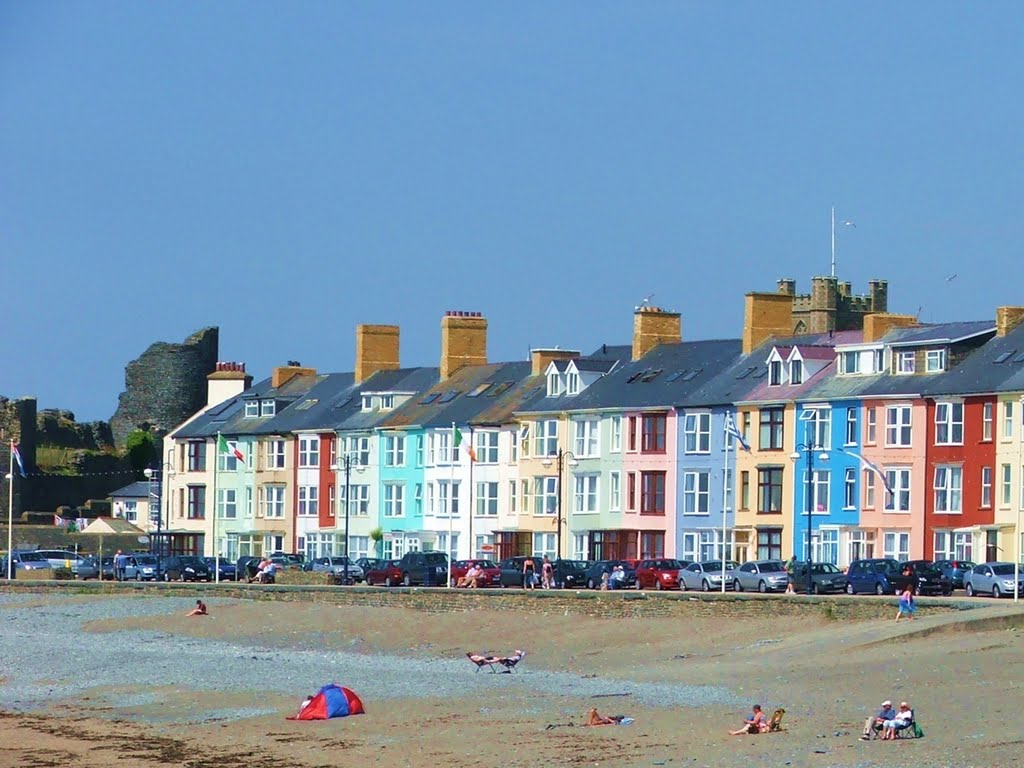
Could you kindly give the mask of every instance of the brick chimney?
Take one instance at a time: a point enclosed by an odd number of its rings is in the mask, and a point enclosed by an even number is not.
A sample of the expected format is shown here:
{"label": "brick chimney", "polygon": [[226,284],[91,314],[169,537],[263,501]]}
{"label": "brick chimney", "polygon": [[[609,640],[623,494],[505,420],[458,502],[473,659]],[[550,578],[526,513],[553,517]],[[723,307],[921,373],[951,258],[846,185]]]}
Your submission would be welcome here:
{"label": "brick chimney", "polygon": [[999,337],[1005,336],[1013,330],[1024,321],[1024,307],[1018,306],[1001,306],[997,308],[996,321],[996,335]]}
{"label": "brick chimney", "polygon": [[355,383],[359,384],[380,370],[395,370],[399,369],[399,325],[373,325],[361,324],[356,326]]}
{"label": "brick chimney", "polygon": [[244,363],[234,362],[216,362],[215,371],[207,375],[208,383],[208,391],[207,408],[217,405],[246,391],[252,385],[252,376],[246,373]]}
{"label": "brick chimney", "polygon": [[576,359],[582,355],[579,351],[540,348],[531,350],[531,375],[535,376],[543,374],[546,370],[550,363],[554,361]]}
{"label": "brick chimney", "polygon": [[272,372],[272,387],[277,388],[282,386],[297,376],[316,376],[317,372],[315,368],[303,367],[298,362],[290,361],[287,365],[283,366],[275,367]]}
{"label": "brick chimney", "polygon": [[440,380],[446,379],[459,369],[467,365],[482,365],[487,363],[487,322],[480,312],[447,311],[441,322],[441,343]]}
{"label": "brick chimney", "polygon": [[868,343],[877,341],[893,328],[900,328],[915,327],[919,325],[916,316],[885,313],[872,313],[864,316],[863,335],[863,342]]}
{"label": "brick chimney", "polygon": [[752,292],[746,294],[742,346],[743,353],[748,354],[765,340],[775,336],[790,336],[793,331],[792,313],[795,294],[788,292],[788,285],[786,292],[781,292],[781,285],[779,293]]}
{"label": "brick chimney", "polygon": [[659,344],[666,343],[679,343],[681,339],[681,313],[669,312],[654,306],[641,306],[634,312],[634,328],[632,350],[632,359],[636,360],[642,357]]}

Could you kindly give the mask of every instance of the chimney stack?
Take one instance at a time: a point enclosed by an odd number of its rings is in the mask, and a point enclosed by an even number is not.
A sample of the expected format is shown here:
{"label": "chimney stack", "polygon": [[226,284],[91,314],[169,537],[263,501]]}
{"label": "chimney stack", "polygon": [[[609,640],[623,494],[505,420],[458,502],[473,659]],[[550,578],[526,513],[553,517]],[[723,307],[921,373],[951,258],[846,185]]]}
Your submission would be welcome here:
{"label": "chimney stack", "polygon": [[793,329],[792,313],[795,296],[795,284],[794,293],[784,292],[774,293],[752,292],[746,294],[742,346],[743,354],[748,354],[763,342],[772,337],[792,335]]}
{"label": "chimney stack", "polygon": [[900,328],[915,327],[919,325],[916,316],[885,313],[872,313],[864,316],[863,335],[863,342],[868,343],[877,341],[893,328]]}
{"label": "chimney stack", "polygon": [[454,372],[467,365],[482,365],[487,363],[487,322],[480,312],[456,311],[446,311],[441,323],[442,336],[440,370],[440,379],[444,380],[451,376]]}
{"label": "chimney stack", "polygon": [[216,362],[215,371],[207,375],[208,383],[208,389],[207,408],[221,403],[244,392],[251,386],[252,376],[245,372],[245,364],[237,362]]}
{"label": "chimney stack", "polygon": [[551,362],[555,361],[576,359],[581,356],[581,352],[569,350],[537,348],[531,350],[531,375],[535,376],[543,374]]}
{"label": "chimney stack", "polygon": [[1001,306],[997,308],[996,323],[996,334],[998,338],[1006,335],[1013,330],[1024,321],[1024,307],[1018,306]]}
{"label": "chimney stack", "polygon": [[636,360],[642,357],[659,344],[666,343],[679,343],[681,339],[681,313],[669,312],[654,306],[641,306],[634,311],[634,328],[632,350],[632,360]]}
{"label": "chimney stack", "polygon": [[315,368],[303,367],[296,361],[289,361],[288,365],[275,367],[272,372],[272,387],[276,389],[282,386],[292,379],[298,376],[309,376],[314,377],[318,374]]}
{"label": "chimney stack", "polygon": [[395,370],[399,369],[399,325],[373,325],[361,324],[356,326],[356,352],[354,374],[355,383],[359,384],[377,372],[383,370]]}

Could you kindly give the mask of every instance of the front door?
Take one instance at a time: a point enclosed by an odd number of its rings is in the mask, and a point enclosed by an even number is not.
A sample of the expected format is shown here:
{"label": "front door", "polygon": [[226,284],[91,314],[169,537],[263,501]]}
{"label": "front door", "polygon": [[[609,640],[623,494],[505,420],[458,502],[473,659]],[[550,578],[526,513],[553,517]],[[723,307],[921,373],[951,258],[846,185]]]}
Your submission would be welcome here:
{"label": "front door", "polygon": [[997,545],[998,539],[998,532],[994,530],[988,530],[986,533],[986,562],[994,562],[1000,560],[998,553],[999,549]]}

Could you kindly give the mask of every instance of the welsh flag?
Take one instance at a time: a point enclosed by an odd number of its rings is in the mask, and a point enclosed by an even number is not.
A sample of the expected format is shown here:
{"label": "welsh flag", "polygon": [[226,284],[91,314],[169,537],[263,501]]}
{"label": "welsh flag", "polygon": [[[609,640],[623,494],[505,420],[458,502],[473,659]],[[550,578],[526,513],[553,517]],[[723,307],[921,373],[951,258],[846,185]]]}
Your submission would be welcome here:
{"label": "welsh flag", "polygon": [[218,435],[218,454],[230,454],[240,461],[244,461],[244,454],[237,448],[237,444],[233,448],[228,442],[223,435]]}
{"label": "welsh flag", "polygon": [[[457,428],[453,426],[453,443],[455,447],[459,447],[463,441],[463,433]],[[477,461],[477,456],[472,445],[467,444],[466,449],[465,449],[470,458],[473,462]]]}

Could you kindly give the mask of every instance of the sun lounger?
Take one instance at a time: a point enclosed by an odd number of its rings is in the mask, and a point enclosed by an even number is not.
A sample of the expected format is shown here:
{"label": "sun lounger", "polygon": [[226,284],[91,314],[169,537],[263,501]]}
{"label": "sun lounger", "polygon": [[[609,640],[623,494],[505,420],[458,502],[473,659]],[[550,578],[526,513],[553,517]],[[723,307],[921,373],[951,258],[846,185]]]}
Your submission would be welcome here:
{"label": "sun lounger", "polygon": [[515,668],[519,661],[526,655],[525,651],[517,650],[510,656],[490,656],[481,654],[467,653],[466,655],[469,660],[476,665],[478,673],[485,666],[489,668],[492,673],[511,673]]}

